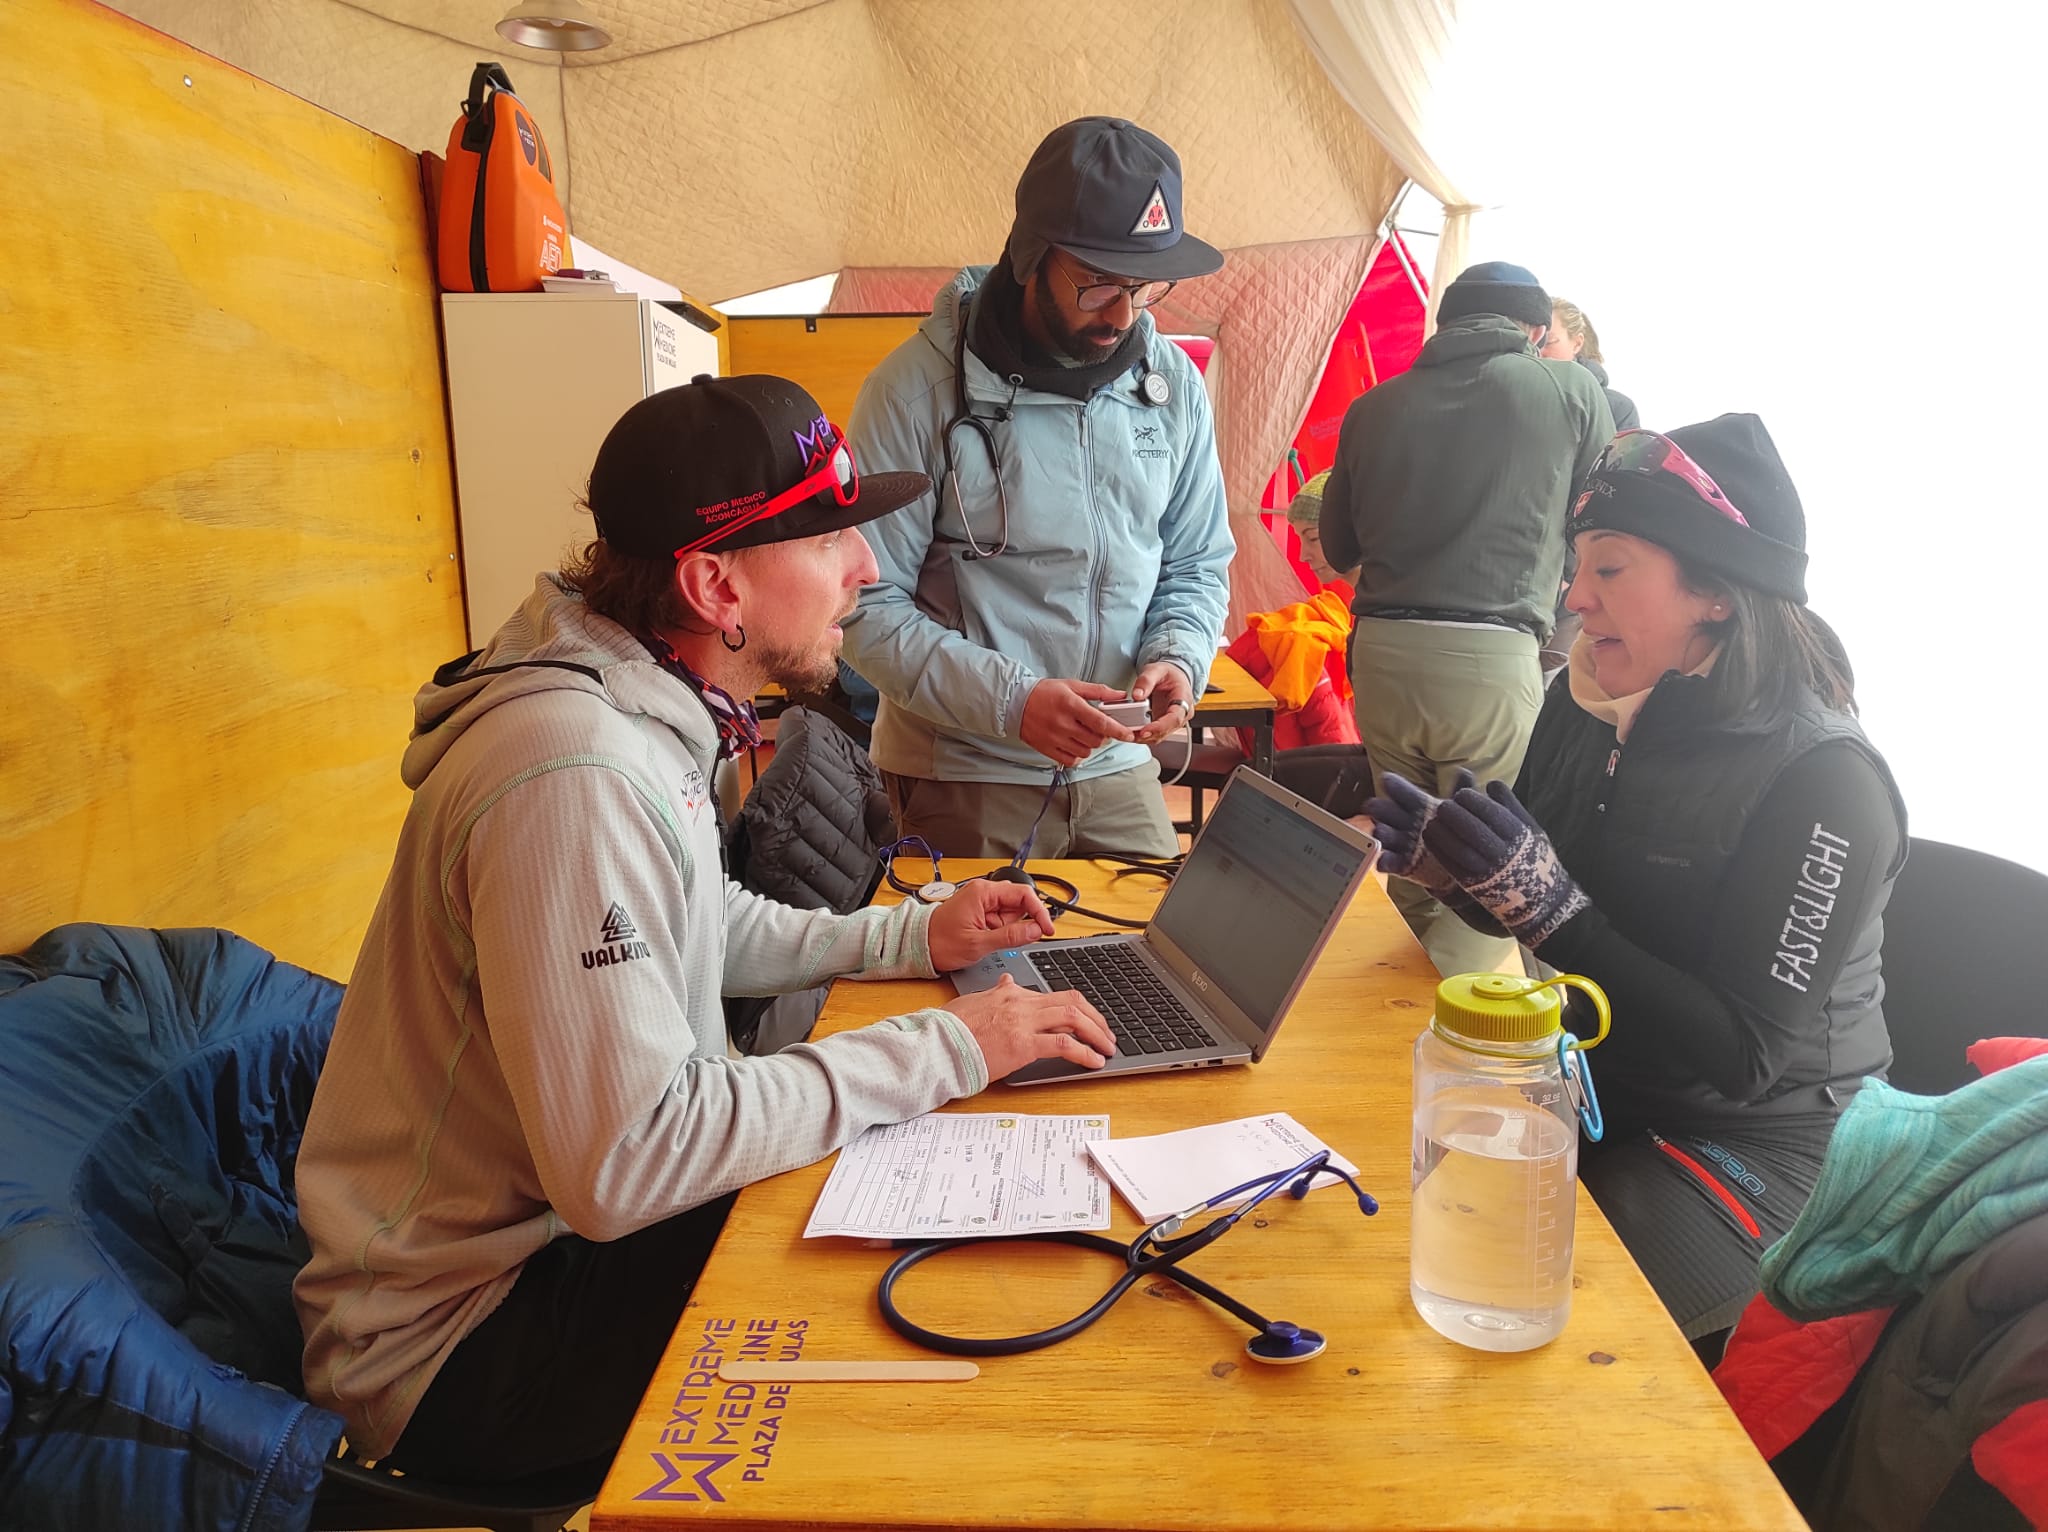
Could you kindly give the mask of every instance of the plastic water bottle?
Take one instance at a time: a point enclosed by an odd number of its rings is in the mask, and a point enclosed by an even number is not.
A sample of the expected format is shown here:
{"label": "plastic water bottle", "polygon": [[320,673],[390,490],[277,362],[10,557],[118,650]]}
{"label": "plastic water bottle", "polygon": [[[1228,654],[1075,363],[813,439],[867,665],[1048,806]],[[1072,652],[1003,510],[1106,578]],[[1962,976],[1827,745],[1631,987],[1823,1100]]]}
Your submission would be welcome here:
{"label": "plastic water bottle", "polygon": [[[1562,1331],[1570,1311],[1579,1126],[1597,1140],[1601,1127],[1589,1073],[1575,1051],[1604,1039],[1610,1023],[1606,998],[1596,985],[1574,974],[1534,981],[1500,974],[1465,974],[1441,980],[1431,1021],[1415,1044],[1410,1295],[1420,1315],[1439,1333],[1476,1349],[1510,1352],[1542,1346]],[[1561,987],[1569,985],[1592,996],[1599,1018],[1599,1035],[1586,1044],[1561,1028]]]}

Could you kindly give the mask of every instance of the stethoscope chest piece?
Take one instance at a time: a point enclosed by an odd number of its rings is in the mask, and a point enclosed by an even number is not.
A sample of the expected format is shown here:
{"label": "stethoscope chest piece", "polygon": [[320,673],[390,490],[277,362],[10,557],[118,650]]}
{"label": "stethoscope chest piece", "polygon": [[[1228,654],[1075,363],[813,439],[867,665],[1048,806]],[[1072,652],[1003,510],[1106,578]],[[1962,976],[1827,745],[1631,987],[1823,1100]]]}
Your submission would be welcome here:
{"label": "stethoscope chest piece", "polygon": [[938,879],[926,883],[917,890],[916,898],[926,903],[940,903],[957,893],[957,885],[950,880]]}
{"label": "stethoscope chest piece", "polygon": [[1171,386],[1163,374],[1147,369],[1139,381],[1139,394],[1147,404],[1157,407],[1165,406],[1171,400]]}
{"label": "stethoscope chest piece", "polygon": [[1268,1365],[1292,1365],[1312,1360],[1326,1350],[1328,1342],[1323,1334],[1283,1321],[1271,1322],[1266,1331],[1251,1337],[1246,1343],[1245,1350],[1252,1360]]}

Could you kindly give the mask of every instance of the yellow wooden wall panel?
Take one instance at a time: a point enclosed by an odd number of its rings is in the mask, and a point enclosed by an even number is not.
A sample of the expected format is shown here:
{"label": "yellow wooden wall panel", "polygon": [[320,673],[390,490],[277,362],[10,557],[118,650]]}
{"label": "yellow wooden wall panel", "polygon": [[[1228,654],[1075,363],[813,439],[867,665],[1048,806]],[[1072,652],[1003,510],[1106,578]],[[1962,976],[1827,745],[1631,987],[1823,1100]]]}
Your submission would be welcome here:
{"label": "yellow wooden wall panel", "polygon": [[826,315],[809,322],[805,318],[728,316],[729,373],[770,373],[802,384],[819,402],[829,419],[845,426],[860,387],[871,370],[922,322],[923,315]]}
{"label": "yellow wooden wall panel", "polygon": [[0,274],[0,698],[0,950],[16,950],[49,926],[71,920],[228,927],[318,971],[346,976],[380,888],[408,797],[396,774],[415,688],[464,642],[435,295],[416,156],[405,149],[85,0],[9,0],[0,7],[0,96],[9,101],[11,253]]}

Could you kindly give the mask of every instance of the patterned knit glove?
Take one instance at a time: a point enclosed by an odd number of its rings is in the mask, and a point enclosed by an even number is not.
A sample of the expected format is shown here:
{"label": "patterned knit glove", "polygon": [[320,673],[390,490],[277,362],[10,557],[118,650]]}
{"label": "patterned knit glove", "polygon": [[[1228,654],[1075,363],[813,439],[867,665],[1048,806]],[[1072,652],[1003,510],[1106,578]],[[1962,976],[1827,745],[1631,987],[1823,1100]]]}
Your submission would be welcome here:
{"label": "patterned knit glove", "polygon": [[[1397,774],[1387,771],[1382,778],[1383,796],[1372,797],[1363,808],[1374,824],[1374,834],[1382,849],[1376,865],[1384,872],[1413,881],[1440,898],[1458,891],[1458,880],[1429,848],[1424,835],[1444,802]],[[1468,771],[1460,775],[1459,786],[1470,786],[1474,779]]]}
{"label": "patterned knit glove", "polygon": [[1469,894],[1523,944],[1534,950],[1590,902],[1558,859],[1551,842],[1503,781],[1490,781],[1484,793],[1467,786],[1439,804],[1424,831],[1427,846]]}

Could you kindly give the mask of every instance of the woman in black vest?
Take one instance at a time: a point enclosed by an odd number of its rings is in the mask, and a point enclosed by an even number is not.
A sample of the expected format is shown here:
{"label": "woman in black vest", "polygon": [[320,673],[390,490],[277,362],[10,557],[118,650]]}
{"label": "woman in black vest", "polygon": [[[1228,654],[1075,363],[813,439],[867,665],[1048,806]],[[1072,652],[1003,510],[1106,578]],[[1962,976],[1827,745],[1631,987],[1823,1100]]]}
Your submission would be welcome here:
{"label": "woman in black vest", "polygon": [[1614,1031],[1593,1059],[1608,1126],[1603,1142],[1584,1146],[1581,1175],[1682,1329],[1709,1355],[1758,1288],[1757,1262],[1810,1196],[1834,1122],[1864,1078],[1882,1075],[1892,1056],[1881,1008],[1881,915],[1906,847],[1905,812],[1886,765],[1855,722],[1851,668],[1834,633],[1805,606],[1804,509],[1767,432],[1755,415],[1731,415],[1669,433],[1625,432],[1601,456],[1571,514],[1578,569],[1566,604],[1584,620],[1564,686],[1551,687],[1515,789],[1497,781],[1437,800],[1395,776],[1372,804],[1386,871],[1422,881],[1475,926],[1505,928],[1548,968],[1591,976],[1611,997]]}

